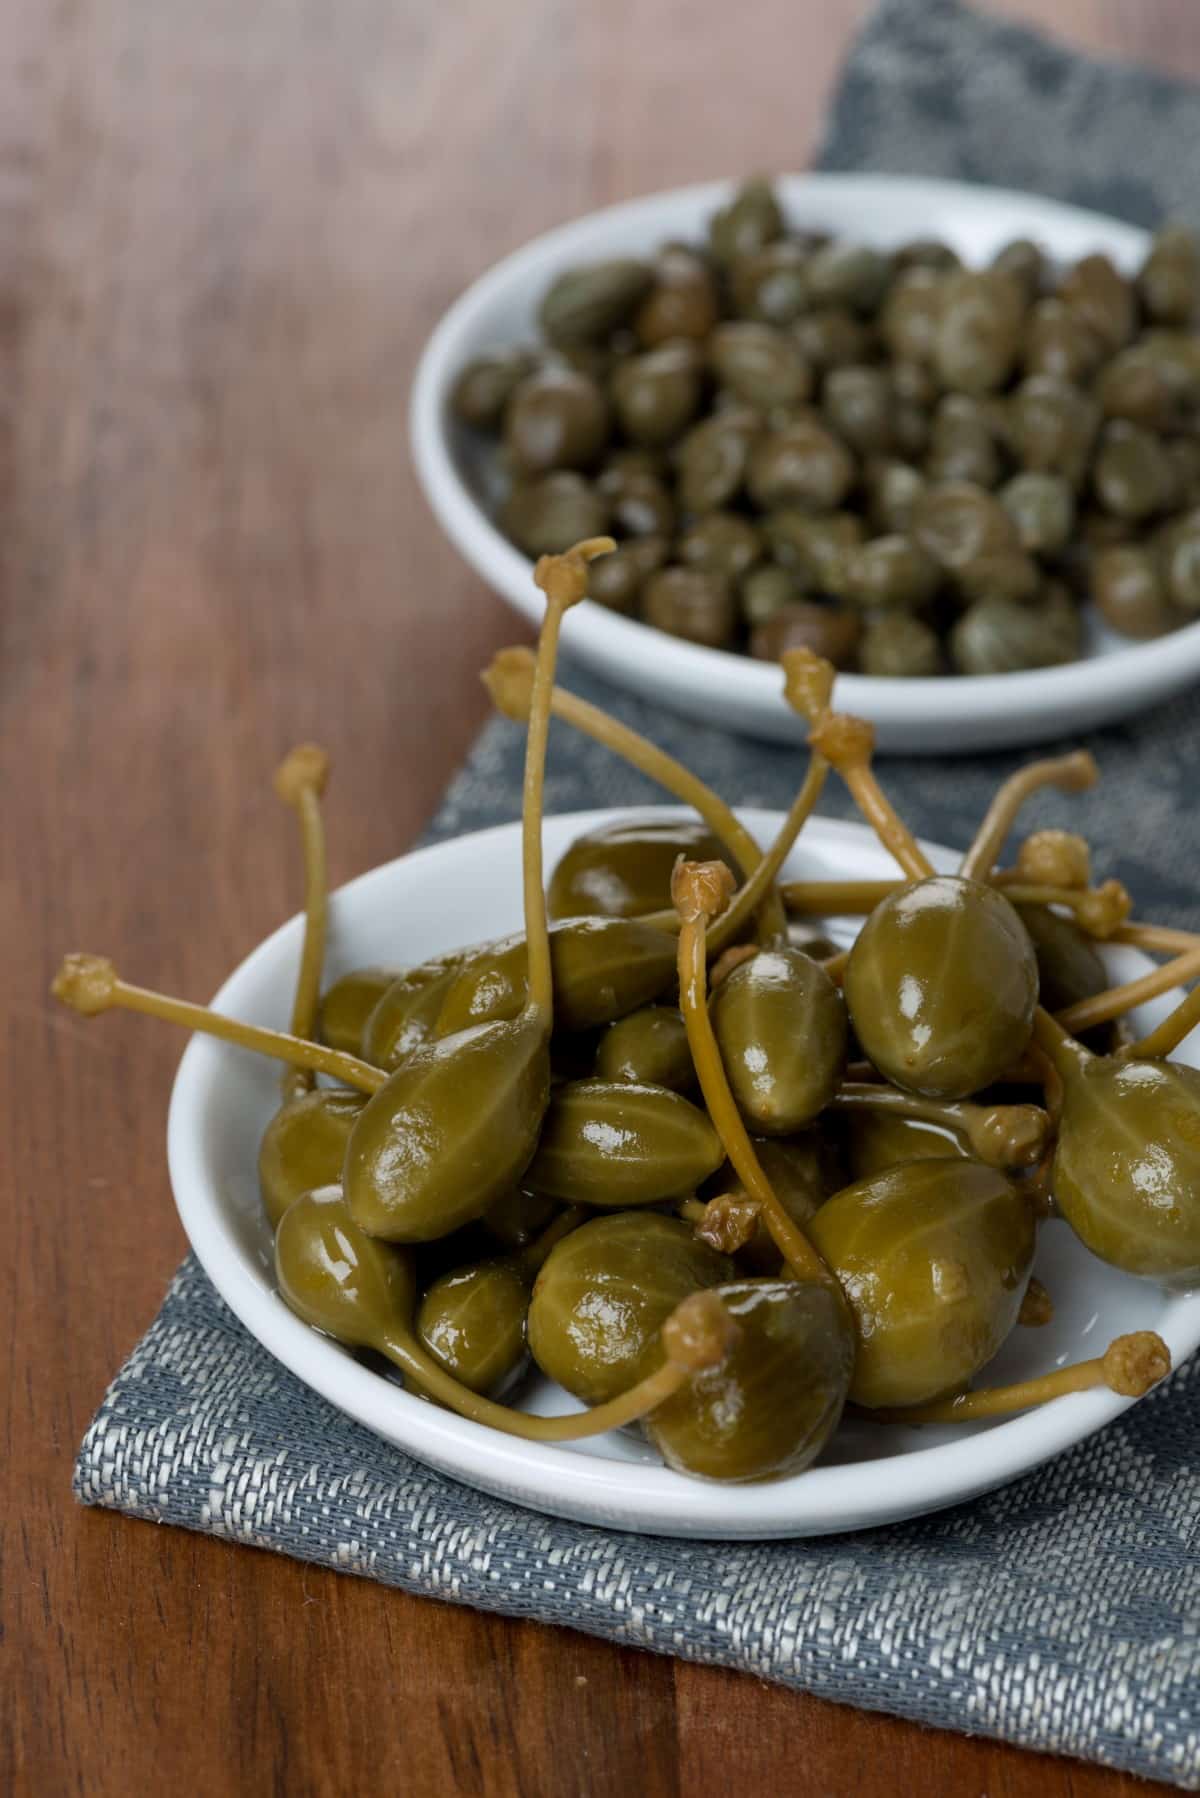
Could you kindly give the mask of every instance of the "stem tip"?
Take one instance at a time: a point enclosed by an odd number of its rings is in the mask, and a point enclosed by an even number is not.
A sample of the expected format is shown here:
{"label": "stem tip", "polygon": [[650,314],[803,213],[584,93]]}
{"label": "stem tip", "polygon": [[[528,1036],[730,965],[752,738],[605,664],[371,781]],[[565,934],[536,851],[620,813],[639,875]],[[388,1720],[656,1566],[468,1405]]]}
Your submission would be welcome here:
{"label": "stem tip", "polygon": [[741,1336],[740,1328],[729,1314],[716,1291],[702,1290],[683,1299],[662,1325],[661,1337],[664,1353],[670,1363],[691,1373],[701,1372],[718,1364],[726,1358]]}
{"label": "stem tip", "polygon": [[76,951],[65,956],[51,986],[52,995],[84,1016],[93,1016],[105,1011],[111,1005],[118,981],[115,965],[108,958]]}
{"label": "stem tip", "polygon": [[600,536],[580,541],[561,555],[542,555],[535,565],[534,580],[551,601],[560,605],[564,610],[578,603],[587,595],[587,563],[597,557],[616,550],[616,541],[610,537]]}
{"label": "stem tip", "polygon": [[499,651],[480,677],[496,708],[504,715],[517,723],[527,723],[531,705],[536,657],[527,646],[514,646]]}
{"label": "stem tip", "polygon": [[727,864],[721,861],[689,862],[680,857],[676,862],[671,879],[671,899],[684,922],[716,917],[728,903],[735,889],[735,879]]}
{"label": "stem tip", "polygon": [[306,792],[312,792],[319,796],[323,794],[328,777],[330,763],[328,754],[321,746],[311,743],[304,743],[293,748],[278,767],[274,776],[274,788],[277,795],[285,804],[295,807]]}
{"label": "stem tip", "polygon": [[1161,1337],[1153,1331],[1140,1331],[1116,1337],[1103,1355],[1103,1377],[1110,1389],[1123,1396],[1140,1397],[1170,1373],[1172,1365],[1170,1352]]}

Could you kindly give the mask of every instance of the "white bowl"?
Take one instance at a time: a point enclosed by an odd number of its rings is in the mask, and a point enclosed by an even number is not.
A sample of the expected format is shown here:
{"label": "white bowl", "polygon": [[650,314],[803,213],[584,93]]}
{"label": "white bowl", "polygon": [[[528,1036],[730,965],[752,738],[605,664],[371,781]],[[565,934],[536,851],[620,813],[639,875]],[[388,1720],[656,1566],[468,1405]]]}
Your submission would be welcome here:
{"label": "white bowl", "polygon": [[[1016,1419],[968,1428],[919,1430],[847,1421],[817,1467],[796,1478],[731,1489],[665,1470],[648,1448],[624,1433],[577,1445],[542,1446],[516,1440],[448,1413],[405,1392],[294,1317],[274,1291],[270,1232],[259,1201],[255,1168],[259,1138],[279,1099],[276,1067],[244,1052],[199,1036],[185,1050],[173,1091],[168,1128],[169,1167],[179,1213],[194,1250],[219,1292],[254,1336],[307,1385],[406,1453],[464,1482],[531,1508],[594,1523],[675,1536],[750,1538],[813,1535],[887,1523],[940,1508],[1001,1485],[1097,1431],[1128,1407],[1107,1389],[1066,1397]],[[417,852],[360,877],[333,896],[330,977],[361,964],[409,961],[517,928],[521,922],[520,827],[509,824]],[[1036,1266],[1055,1303],[1054,1321],[1043,1329],[1017,1331],[990,1369],[997,1379],[1023,1378],[1099,1351],[1111,1336],[1130,1328],[1157,1328],[1178,1363],[1200,1342],[1200,1295],[1171,1294],[1111,1270],[1090,1256],[1061,1223],[1041,1232]],[[265,941],[227,980],[214,1003],[230,1015],[272,1026],[286,1025],[303,926],[297,917]],[[888,858],[863,826],[814,819],[788,866],[792,877],[881,877],[895,872]],[[591,812],[550,818],[544,827],[548,865],[583,830],[629,813]],[[541,1381],[524,1402],[537,1411],[577,1409],[561,1390]],[[771,840],[781,820],[777,813],[747,811],[744,822],[761,841]],[[1116,952],[1120,978],[1144,968],[1145,959],[1128,950]],[[951,869],[957,858],[931,848],[936,865]],[[1162,1001],[1141,1014],[1150,1021],[1169,1005]]]}
{"label": "white bowl", "polygon": [[[668,238],[703,239],[709,217],[732,191],[726,182],[677,189],[595,212],[543,235],[488,270],[454,303],[433,332],[417,370],[411,401],[411,441],[417,472],[431,507],[450,539],[480,576],[530,620],[539,622],[543,603],[530,578],[530,563],[493,525],[486,509],[488,456],[449,417],[449,393],[462,365],[484,349],[537,340],[536,307],[552,278],[566,266],[615,254],[646,253]],[[952,753],[1029,743],[1075,733],[1151,706],[1200,679],[1200,622],[1153,642],[1133,644],[1106,630],[1093,615],[1088,622],[1086,658],[1064,667],[996,676],[893,680],[847,675],[838,682],[838,705],[874,721],[879,746],[887,751]],[[934,235],[950,243],[970,262],[985,262],[1006,240],[1027,235],[1064,262],[1096,249],[1106,251],[1121,267],[1134,268],[1146,251],[1146,233],[1113,219],[1029,195],[967,184],[904,177],[815,175],[781,177],[776,185],[790,222],[886,247],[913,237]],[[796,739],[804,728],[783,702],[779,670],[748,658],[683,642],[594,604],[578,607],[566,620],[564,642],[569,652],[614,682],[691,717],[770,738]]]}

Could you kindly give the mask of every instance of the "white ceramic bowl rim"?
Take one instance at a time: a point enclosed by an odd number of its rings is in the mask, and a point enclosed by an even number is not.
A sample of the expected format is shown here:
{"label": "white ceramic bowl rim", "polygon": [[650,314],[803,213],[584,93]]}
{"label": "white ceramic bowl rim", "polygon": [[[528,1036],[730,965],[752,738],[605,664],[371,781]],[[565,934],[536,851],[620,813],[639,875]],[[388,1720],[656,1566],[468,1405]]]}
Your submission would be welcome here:
{"label": "white ceramic bowl rim", "polygon": [[[532,587],[529,561],[499,532],[465,482],[455,458],[448,429],[448,393],[458,371],[481,346],[480,334],[499,307],[536,282],[538,292],[555,270],[622,240],[651,242],[669,233],[679,211],[707,214],[727,199],[731,184],[718,181],[656,194],[598,210],[548,232],[502,259],[474,282],[447,311],[430,337],[417,371],[411,397],[411,440],[417,472],[436,518],[478,574],[535,622],[540,616],[540,597]],[[888,680],[846,674],[839,679],[839,704],[884,726],[909,726],[914,718],[935,710],[950,742],[956,722],[975,726],[981,712],[1015,708],[1025,712],[1066,711],[1077,701],[1095,708],[1102,697],[1160,681],[1177,687],[1181,657],[1200,670],[1200,621],[1159,639],[1049,669],[985,676]],[[815,174],[779,177],[778,185],[791,214],[802,224],[805,204],[835,205],[851,221],[864,202],[878,208],[881,189],[925,199],[930,217],[940,208],[969,206],[985,239],[990,218],[1010,221],[1014,209],[1029,217],[1031,234],[1081,249],[1097,239],[1130,264],[1145,251],[1146,233],[1113,219],[1031,195],[955,182],[872,175]],[[747,712],[780,705],[778,671],[745,657],[669,638],[677,684],[703,690],[719,682],[732,702]],[[581,607],[566,620],[564,640],[602,660],[610,672],[623,662],[644,660],[662,641],[661,632],[597,606]]]}
{"label": "white ceramic bowl rim", "polygon": [[[191,1245],[219,1292],[248,1330],[281,1362],[340,1409],[446,1471],[550,1512],[571,1514],[578,1509],[617,1526],[719,1536],[789,1533],[780,1523],[781,1492],[795,1493],[796,1521],[790,1533],[814,1533],[873,1522],[920,1514],[1011,1479],[1077,1443],[1121,1414],[1132,1403],[1104,1389],[1073,1395],[965,1438],[888,1458],[813,1468],[796,1479],[729,1489],[687,1479],[661,1466],[590,1458],[563,1448],[520,1441],[451,1414],[407,1394],[357,1362],[295,1317],[272,1290],[269,1269],[254,1266],[236,1236],[219,1190],[203,1175],[200,1145],[207,1115],[229,1070],[229,1047],[197,1036],[184,1051],[172,1094],[168,1123],[168,1161],[178,1210]],[[510,823],[414,852],[362,875],[333,895],[334,908],[404,875],[436,885],[440,862],[461,843],[487,854],[520,828]],[[297,916],[272,934],[233,972],[212,1001],[217,1009],[241,1016],[240,994],[275,964],[292,969],[303,925]],[[1159,1326],[1177,1364],[1200,1342],[1200,1295],[1177,1303]],[[581,812],[546,820],[564,842],[601,822],[643,814],[662,816],[676,808],[623,808],[618,812]],[[863,826],[816,818],[806,828],[827,844],[862,845]],[[748,810],[740,815],[766,840],[781,822],[778,814]],[[886,1484],[886,1515],[864,1515],[864,1495]],[[924,845],[936,867],[950,869],[958,859],[943,848]]]}

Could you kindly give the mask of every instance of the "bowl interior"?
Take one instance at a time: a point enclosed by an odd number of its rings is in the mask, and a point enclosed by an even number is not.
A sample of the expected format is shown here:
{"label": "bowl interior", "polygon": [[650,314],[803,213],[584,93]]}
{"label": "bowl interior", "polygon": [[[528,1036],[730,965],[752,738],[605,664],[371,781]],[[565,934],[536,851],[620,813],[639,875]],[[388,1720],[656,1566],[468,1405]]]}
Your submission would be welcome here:
{"label": "bowl interior", "polygon": [[[819,1467],[796,1479],[730,1491],[672,1474],[632,1433],[547,1449],[518,1443],[426,1405],[290,1315],[274,1293],[270,1233],[259,1202],[255,1169],[259,1138],[279,1099],[275,1066],[227,1046],[196,1037],[184,1054],[172,1101],[169,1146],[172,1179],[185,1229],[215,1285],[254,1334],[308,1383],[380,1433],[458,1477],[547,1509],[640,1527],[714,1534],[771,1534],[840,1527],[928,1509],[1006,1479],[1109,1421],[1126,1403],[1107,1392],[1078,1395],[1020,1418],[957,1430],[884,1427],[856,1420],[843,1425]],[[336,893],[332,905],[328,977],[366,963],[406,963],[521,926],[519,828],[514,824],[453,841],[376,869]],[[1092,1258],[1063,1225],[1050,1225],[1041,1234],[1036,1270],[1056,1303],[1053,1323],[1039,1330],[1017,1330],[990,1369],[998,1379],[1023,1378],[1088,1354],[1124,1328],[1160,1329],[1178,1360],[1200,1341],[1200,1300],[1121,1275]],[[295,918],[246,959],[216,997],[219,1009],[257,1023],[285,1027],[302,929]],[[863,826],[815,819],[789,864],[791,877],[886,877],[895,869]],[[547,866],[582,829],[618,814],[590,812],[546,821]],[[520,1401],[538,1412],[574,1408],[574,1400],[538,1379]],[[747,825],[767,842],[780,822],[774,813],[746,812]],[[1116,950],[1113,971],[1122,979],[1146,965],[1136,951]],[[851,941],[854,923],[836,920],[833,934]],[[1163,999],[1140,1015],[1150,1021],[1170,1005]],[[934,850],[935,864],[952,868],[955,857]]]}

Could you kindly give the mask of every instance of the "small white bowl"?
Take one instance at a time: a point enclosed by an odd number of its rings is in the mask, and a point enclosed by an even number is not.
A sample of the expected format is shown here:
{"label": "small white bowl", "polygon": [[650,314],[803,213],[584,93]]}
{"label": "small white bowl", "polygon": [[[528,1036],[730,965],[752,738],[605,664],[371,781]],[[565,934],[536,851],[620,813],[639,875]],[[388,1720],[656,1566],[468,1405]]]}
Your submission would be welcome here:
{"label": "small white bowl", "polygon": [[[734,1539],[817,1535],[887,1523],[938,1509],[1002,1485],[1102,1428],[1130,1403],[1105,1390],[1074,1395],[1010,1420],[966,1428],[918,1430],[848,1420],[817,1467],[798,1477],[745,1487],[718,1486],[670,1472],[632,1435],[618,1434],[575,1445],[543,1446],[504,1436],[413,1397],[295,1318],[275,1293],[270,1232],[257,1194],[256,1159],[261,1132],[280,1101],[276,1066],[208,1038],[195,1037],[183,1055],[171,1100],[168,1133],[170,1175],[180,1215],[195,1252],[221,1295],[255,1338],[314,1391],[417,1459],[471,1485],[534,1509],[602,1525],[659,1534]],[[520,827],[508,824],[420,851],[367,873],[332,897],[329,976],[362,964],[408,962],[521,927]],[[1200,1295],[1172,1293],[1115,1272],[1090,1256],[1062,1224],[1050,1224],[1040,1234],[1036,1269],[1055,1301],[1055,1319],[1045,1328],[1017,1330],[988,1372],[998,1380],[1025,1378],[1100,1351],[1113,1335],[1132,1328],[1157,1328],[1178,1363],[1200,1343]],[[303,929],[296,917],[259,946],[226,982],[214,1002],[220,1010],[252,1022],[286,1027]],[[813,819],[787,868],[791,878],[887,877],[895,868],[864,826]],[[548,866],[584,830],[630,813],[590,812],[550,818],[544,828]],[[561,1390],[542,1380],[522,1402],[542,1412],[578,1408]],[[772,839],[781,815],[747,810],[743,820],[761,842]],[[1130,977],[1148,964],[1135,951],[1119,950],[1113,965],[1118,978]],[[954,868],[955,855],[926,846],[939,868]],[[1170,1007],[1165,999],[1138,1015],[1148,1024]],[[849,942],[855,924],[834,931]]]}
{"label": "small white bowl", "polygon": [[[449,417],[449,394],[458,372],[474,355],[499,346],[537,341],[537,305],[554,275],[572,264],[618,254],[645,254],[668,238],[702,240],[711,214],[730,196],[729,183],[685,187],[598,211],[535,239],[481,276],[449,309],[431,335],[417,370],[411,401],[411,443],[419,480],[444,531],[480,576],[534,623],[541,621],[541,596],[532,585],[530,563],[494,526],[486,508],[488,456]],[[1107,631],[1094,616],[1088,622],[1086,658],[1063,667],[995,676],[894,680],[847,675],[838,682],[839,706],[873,720],[882,750],[954,753],[1030,743],[1079,732],[1154,705],[1200,679],[1200,622],[1149,643],[1133,644]],[[1127,270],[1137,266],[1149,241],[1144,232],[1116,220],[1025,194],[966,184],[904,177],[815,175],[781,177],[775,184],[790,223],[887,247],[917,236],[940,236],[970,262],[985,262],[1006,240],[1031,237],[1061,262],[1101,249]],[[783,702],[778,669],[742,656],[692,645],[590,603],[576,609],[566,620],[564,641],[568,651],[612,681],[688,716],[765,737],[795,740],[803,728]]]}

